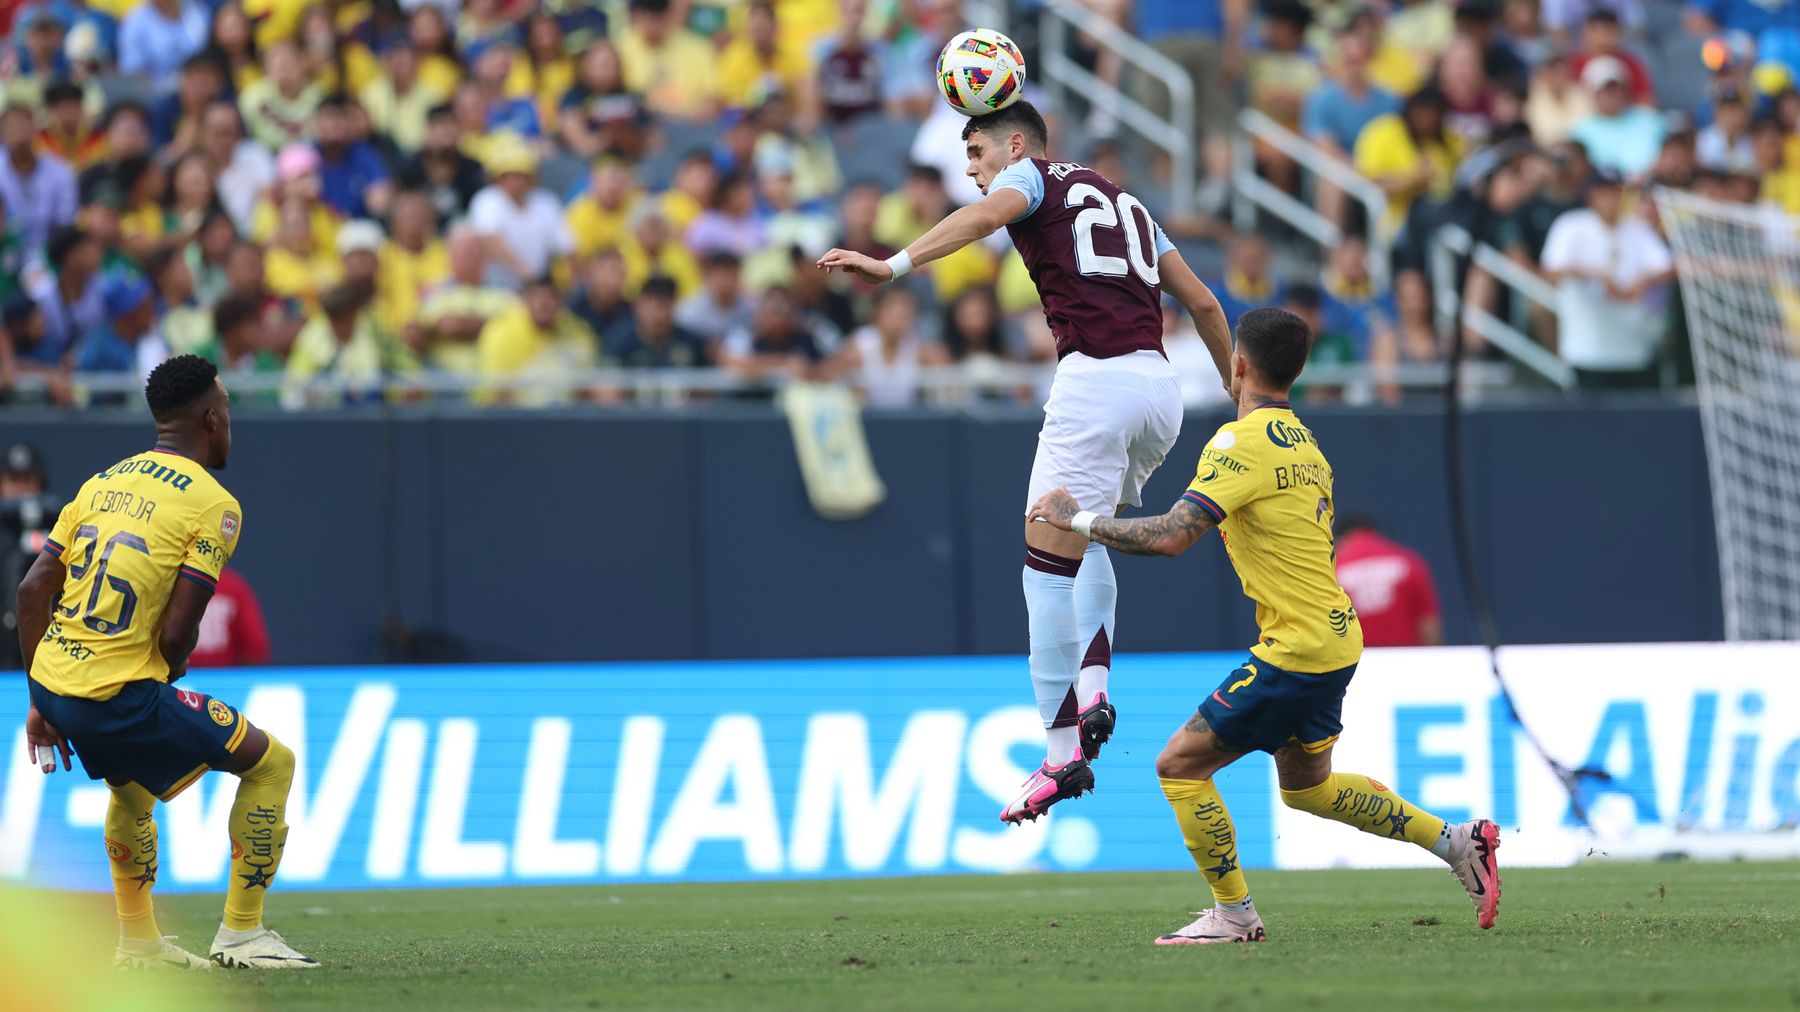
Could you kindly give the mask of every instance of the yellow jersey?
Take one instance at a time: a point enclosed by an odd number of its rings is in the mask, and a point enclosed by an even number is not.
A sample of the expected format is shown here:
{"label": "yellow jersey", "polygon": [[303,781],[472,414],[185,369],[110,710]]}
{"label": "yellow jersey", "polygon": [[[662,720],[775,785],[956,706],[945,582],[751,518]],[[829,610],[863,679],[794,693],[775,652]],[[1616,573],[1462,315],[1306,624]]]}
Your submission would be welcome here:
{"label": "yellow jersey", "polygon": [[164,611],[178,579],[188,579],[214,589],[241,535],[241,506],[207,470],[194,461],[173,451],[154,449],[127,458],[89,478],[59,516],[45,548],[60,559],[68,570],[47,631],[37,649],[30,674],[40,685],[60,695],[99,700],[111,699],[127,683],[140,680],[166,681],[170,667],[161,654],[158,638]]}
{"label": "yellow jersey", "polygon": [[1339,670],[1357,662],[1363,647],[1362,631],[1350,598],[1337,581],[1334,563],[1332,470],[1313,436],[1285,402],[1262,405],[1244,417],[1221,426],[1203,452],[1195,476],[1183,496],[1218,521],[1222,540],[1247,596],[1255,602],[1260,639],[1250,652],[1271,664],[1290,671],[1315,674]]}

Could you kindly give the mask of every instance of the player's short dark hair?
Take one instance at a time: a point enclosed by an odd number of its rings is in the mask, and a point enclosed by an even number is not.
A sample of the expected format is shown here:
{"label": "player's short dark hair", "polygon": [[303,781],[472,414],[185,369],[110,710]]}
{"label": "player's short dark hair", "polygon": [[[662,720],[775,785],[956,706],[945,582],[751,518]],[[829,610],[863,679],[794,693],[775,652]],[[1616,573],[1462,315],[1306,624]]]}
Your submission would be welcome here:
{"label": "player's short dark hair", "polygon": [[1273,385],[1284,389],[1292,385],[1302,372],[1311,349],[1313,336],[1309,327],[1300,317],[1286,310],[1266,307],[1250,310],[1238,318],[1236,336],[1238,348],[1261,378]]}
{"label": "player's short dark hair", "polygon": [[639,290],[640,297],[659,298],[673,300],[677,293],[677,286],[674,280],[664,275],[655,275],[647,278]]}
{"label": "player's short dark hair", "polygon": [[1618,13],[1611,9],[1599,6],[1595,6],[1589,10],[1585,19],[1585,23],[1603,23],[1618,26],[1621,22]]}
{"label": "player's short dark hair", "polygon": [[1048,152],[1048,130],[1042,114],[1028,101],[1020,100],[998,111],[977,117],[971,117],[964,127],[961,135],[965,143],[977,130],[995,138],[1004,138],[1015,132],[1024,134],[1028,151]]}
{"label": "player's short dark hair", "polygon": [[427,121],[447,118],[454,119],[456,115],[454,108],[449,102],[435,104],[429,108],[426,115]]}
{"label": "player's short dark hair", "polygon": [[333,92],[322,99],[316,108],[316,112],[323,112],[327,111],[341,113],[347,112],[351,104],[349,96],[342,92]]}
{"label": "player's short dark hair", "polygon": [[194,403],[213,389],[218,372],[214,363],[203,357],[192,354],[183,354],[171,358],[156,366],[150,373],[145,388],[145,396],[154,417],[159,421],[164,421],[174,414]]}

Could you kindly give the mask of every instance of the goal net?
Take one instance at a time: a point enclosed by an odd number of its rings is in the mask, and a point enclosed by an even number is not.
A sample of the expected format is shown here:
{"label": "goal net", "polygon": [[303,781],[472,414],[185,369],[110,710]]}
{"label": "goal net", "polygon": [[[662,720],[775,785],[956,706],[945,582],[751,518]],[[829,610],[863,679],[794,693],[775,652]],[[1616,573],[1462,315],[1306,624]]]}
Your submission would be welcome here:
{"label": "goal net", "polygon": [[1768,207],[1721,203],[1678,191],[1659,190],[1655,196],[1670,240],[1690,334],[1711,481],[1720,563],[1726,637],[1733,640],[1800,639],[1800,219]]}

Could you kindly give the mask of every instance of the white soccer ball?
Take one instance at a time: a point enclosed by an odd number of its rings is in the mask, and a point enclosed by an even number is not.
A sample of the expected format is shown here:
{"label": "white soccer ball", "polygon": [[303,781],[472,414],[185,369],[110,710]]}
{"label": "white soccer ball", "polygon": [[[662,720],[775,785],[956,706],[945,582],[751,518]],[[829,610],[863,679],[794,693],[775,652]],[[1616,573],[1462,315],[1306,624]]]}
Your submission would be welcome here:
{"label": "white soccer ball", "polygon": [[1022,52],[1016,43],[1003,33],[990,29],[975,29],[958,34],[945,45],[937,61],[936,76],[940,92],[948,104],[958,112],[970,116],[984,115],[1008,107],[1021,97],[1026,77],[1026,66]]}

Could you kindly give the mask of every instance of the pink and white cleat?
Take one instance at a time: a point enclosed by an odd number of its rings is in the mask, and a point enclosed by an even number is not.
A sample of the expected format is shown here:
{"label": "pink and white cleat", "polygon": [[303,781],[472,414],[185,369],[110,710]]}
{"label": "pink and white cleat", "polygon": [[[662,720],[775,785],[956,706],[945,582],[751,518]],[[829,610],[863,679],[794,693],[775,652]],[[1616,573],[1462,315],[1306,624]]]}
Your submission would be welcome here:
{"label": "pink and white cleat", "polygon": [[1478,926],[1484,930],[1491,929],[1496,922],[1501,896],[1501,883],[1496,854],[1500,841],[1499,827],[1489,820],[1477,820],[1450,828],[1451,849],[1450,862],[1452,874],[1465,888],[1476,909]]}
{"label": "pink and white cleat", "polygon": [[1015,825],[1025,821],[1034,821],[1058,801],[1077,797],[1094,789],[1095,779],[1087,760],[1077,753],[1061,766],[1050,767],[1047,759],[1025,782],[1019,795],[1003,809],[1000,815],[1001,821]]}
{"label": "pink and white cleat", "polygon": [[1177,931],[1159,936],[1154,943],[1158,945],[1194,945],[1266,941],[1266,934],[1260,917],[1253,907],[1243,911],[1228,911],[1215,907],[1200,913],[1195,921]]}
{"label": "pink and white cleat", "polygon": [[1103,691],[1094,695],[1089,705],[1079,712],[1078,719],[1081,746],[1084,757],[1090,761],[1097,759],[1103,746],[1111,739],[1116,724],[1117,712]]}

